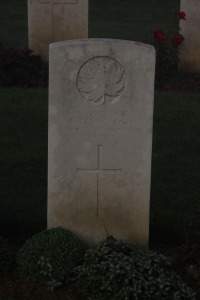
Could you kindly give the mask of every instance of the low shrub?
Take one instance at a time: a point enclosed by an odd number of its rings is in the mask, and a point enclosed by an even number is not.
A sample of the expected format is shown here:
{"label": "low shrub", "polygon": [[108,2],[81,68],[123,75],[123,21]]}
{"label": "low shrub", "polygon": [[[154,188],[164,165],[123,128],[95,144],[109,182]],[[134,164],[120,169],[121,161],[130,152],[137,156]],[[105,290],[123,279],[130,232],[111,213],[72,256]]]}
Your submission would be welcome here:
{"label": "low shrub", "polygon": [[160,87],[168,85],[178,73],[178,66],[180,62],[179,57],[179,48],[182,43],[184,43],[184,37],[181,33],[181,29],[179,27],[179,22],[182,22],[186,20],[186,13],[182,11],[178,12],[174,12],[174,22],[172,25],[172,29],[168,32],[166,32],[161,29],[155,29],[153,33],[145,34],[142,39],[144,43],[150,44],[154,46],[156,51],[156,59],[155,80],[156,86]]}
{"label": "low shrub", "polygon": [[12,268],[14,263],[14,257],[12,253],[10,245],[8,244],[7,240],[3,239],[3,237],[0,237],[0,274],[1,276],[8,275]]}
{"label": "low shrub", "polygon": [[9,87],[9,86],[32,87],[43,87],[47,86],[48,80],[48,67],[46,63],[44,63],[39,55],[34,55],[30,49],[24,48],[23,49],[5,48],[0,42],[0,86],[4,86]]}
{"label": "low shrub", "polygon": [[83,259],[85,251],[85,247],[81,241],[73,234],[69,231],[62,228],[55,228],[47,230],[37,234],[30,239],[26,241],[25,245],[19,250],[17,257],[17,261],[19,268],[20,273],[25,277],[33,281],[36,281],[42,284],[46,284],[50,288],[52,289],[64,283],[68,283],[70,278],[70,274],[74,267],[81,263]]}
{"label": "low shrub", "polygon": [[172,269],[169,263],[165,257],[152,251],[146,251],[136,246],[130,245],[122,241],[118,241],[111,237],[106,238],[95,249],[87,250],[83,264],[75,269],[74,279],[79,281],[83,285],[86,299],[89,300],[106,300],[111,299],[115,300],[144,299],[163,299],[167,300],[178,299],[195,299],[195,295],[192,290],[188,287]]}

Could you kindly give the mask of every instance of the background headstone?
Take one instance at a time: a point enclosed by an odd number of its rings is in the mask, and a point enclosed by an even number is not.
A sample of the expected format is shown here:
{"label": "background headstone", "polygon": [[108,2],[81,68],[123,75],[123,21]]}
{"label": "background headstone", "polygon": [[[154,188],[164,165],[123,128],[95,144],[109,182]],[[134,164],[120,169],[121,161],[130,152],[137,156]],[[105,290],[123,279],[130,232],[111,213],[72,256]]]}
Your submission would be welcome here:
{"label": "background headstone", "polygon": [[73,39],[88,38],[88,0],[28,0],[28,16],[29,38],[29,48],[33,50],[36,54],[40,54],[45,60],[48,60],[48,50],[49,44],[54,42]]}
{"label": "background headstone", "polygon": [[106,237],[106,232],[116,238],[138,243],[147,246],[149,230],[149,212],[151,165],[152,131],[153,114],[154,82],[155,52],[153,46],[120,40],[89,39],[56,43],[50,46],[49,126],[48,165],[48,228],[60,226],[67,228],[91,245]]}
{"label": "background headstone", "polygon": [[180,10],[186,12],[186,21],[180,20],[180,24],[181,32],[185,39],[180,48],[180,70],[188,72],[200,72],[200,0],[181,0],[181,8]]}

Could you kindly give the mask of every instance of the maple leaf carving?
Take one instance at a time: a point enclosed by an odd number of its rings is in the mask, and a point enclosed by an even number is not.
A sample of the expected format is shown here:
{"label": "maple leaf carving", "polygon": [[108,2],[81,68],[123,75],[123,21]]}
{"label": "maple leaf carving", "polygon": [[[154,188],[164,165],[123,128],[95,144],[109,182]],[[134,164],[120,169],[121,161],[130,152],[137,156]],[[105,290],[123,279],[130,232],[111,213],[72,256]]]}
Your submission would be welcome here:
{"label": "maple leaf carving", "polygon": [[104,104],[112,102],[115,98],[120,95],[125,87],[125,73],[123,67],[114,59],[109,57],[103,56],[95,57],[91,59],[84,63],[79,72],[77,78],[77,84],[78,90],[81,95],[86,101],[91,103],[101,105],[99,104]]}

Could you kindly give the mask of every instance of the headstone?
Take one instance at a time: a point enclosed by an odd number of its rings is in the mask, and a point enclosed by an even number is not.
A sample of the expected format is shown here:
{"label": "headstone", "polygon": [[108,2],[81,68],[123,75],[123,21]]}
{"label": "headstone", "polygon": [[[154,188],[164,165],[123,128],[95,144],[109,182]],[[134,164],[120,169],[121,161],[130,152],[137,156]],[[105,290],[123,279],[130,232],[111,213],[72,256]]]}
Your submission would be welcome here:
{"label": "headstone", "polygon": [[186,21],[180,20],[180,24],[181,32],[185,39],[180,48],[180,70],[188,72],[200,72],[200,0],[181,0],[181,11],[184,11],[186,14]]}
{"label": "headstone", "polygon": [[29,38],[29,48],[33,50],[37,54],[41,55],[43,59],[48,60],[48,50],[49,44],[55,42],[59,41],[75,39],[86,38],[88,37],[88,0],[28,0],[28,16]]}
{"label": "headstone", "polygon": [[49,125],[48,166],[48,228],[61,226],[72,231],[89,244],[94,244],[105,238],[107,234],[131,242],[135,242],[145,246],[148,244],[151,165],[152,133],[154,85],[155,52],[153,46],[122,40],[91,39],[54,43],[50,47]]}

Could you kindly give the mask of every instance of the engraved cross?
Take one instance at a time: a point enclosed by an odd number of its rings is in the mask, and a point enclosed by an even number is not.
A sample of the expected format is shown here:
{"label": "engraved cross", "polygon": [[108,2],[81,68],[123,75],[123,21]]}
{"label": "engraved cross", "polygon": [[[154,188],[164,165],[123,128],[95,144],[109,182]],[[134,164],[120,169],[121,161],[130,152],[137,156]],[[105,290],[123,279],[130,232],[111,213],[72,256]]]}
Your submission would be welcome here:
{"label": "engraved cross", "polygon": [[98,217],[99,209],[99,201],[101,200],[102,192],[101,194],[102,176],[105,174],[114,174],[118,173],[122,171],[122,169],[103,169],[102,166],[102,150],[103,146],[102,145],[98,145],[98,153],[97,168],[95,169],[83,169],[77,168],[77,173],[91,174],[95,174],[96,176],[97,188],[96,201],[97,203],[96,214]]}
{"label": "engraved cross", "polygon": [[64,9],[65,5],[76,4],[78,3],[78,0],[39,0],[40,3],[48,5],[51,5],[51,16],[52,20],[51,37],[52,42],[57,41],[64,39],[64,34],[65,20]]}

